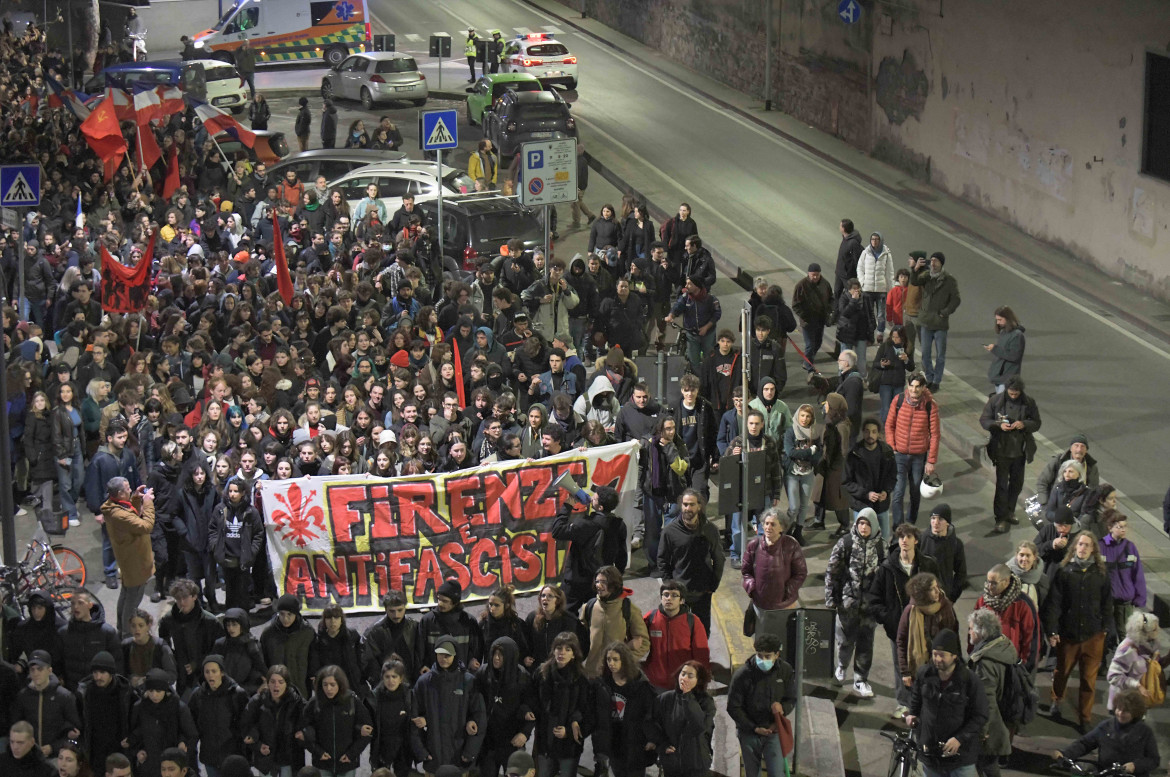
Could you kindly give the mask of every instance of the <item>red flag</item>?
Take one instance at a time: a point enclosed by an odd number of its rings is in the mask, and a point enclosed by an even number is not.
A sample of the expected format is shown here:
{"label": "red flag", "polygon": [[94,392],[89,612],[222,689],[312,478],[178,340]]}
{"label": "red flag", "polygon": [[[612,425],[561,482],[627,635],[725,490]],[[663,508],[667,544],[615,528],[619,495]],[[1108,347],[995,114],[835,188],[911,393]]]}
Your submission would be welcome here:
{"label": "red flag", "polygon": [[126,154],[127,147],[121,132],[121,128],[110,100],[107,98],[102,100],[80,126],[81,131],[90,147],[105,163]]}
{"label": "red flag", "polygon": [[119,313],[135,313],[145,308],[150,289],[150,270],[152,265],[155,235],[152,235],[145,252],[136,266],[132,268],[127,267],[116,260],[110,255],[104,245],[101,246],[102,275],[101,294],[101,303],[104,311]]}
{"label": "red flag", "polygon": [[162,154],[155,137],[149,126],[139,124],[136,128],[139,140],[138,147],[139,169],[149,169],[161,158]]}
{"label": "red flag", "polygon": [[113,157],[107,160],[103,160],[103,165],[104,181],[107,183],[111,182],[119,167],[121,166],[123,157]]}
{"label": "red flag", "polygon": [[167,173],[163,184],[162,195],[165,200],[169,200],[174,193],[180,186],[180,179],[178,170],[177,155],[177,149],[172,147],[167,169]]}
{"label": "red flag", "polygon": [[276,270],[278,290],[283,301],[286,306],[291,306],[294,294],[294,290],[287,261],[283,242],[280,231],[276,208],[272,213],[274,232],[274,244],[273,248]]}

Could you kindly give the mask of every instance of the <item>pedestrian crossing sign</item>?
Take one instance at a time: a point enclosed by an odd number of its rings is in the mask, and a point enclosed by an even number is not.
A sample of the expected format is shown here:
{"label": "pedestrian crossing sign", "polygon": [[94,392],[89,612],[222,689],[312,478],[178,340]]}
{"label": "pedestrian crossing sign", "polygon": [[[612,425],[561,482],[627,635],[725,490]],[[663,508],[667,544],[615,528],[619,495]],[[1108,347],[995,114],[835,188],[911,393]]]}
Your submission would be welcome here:
{"label": "pedestrian crossing sign", "polygon": [[442,110],[424,111],[419,114],[420,131],[419,135],[421,149],[426,151],[458,148],[457,110]]}
{"label": "pedestrian crossing sign", "polygon": [[37,207],[40,202],[41,167],[37,164],[29,165],[10,165],[0,166],[0,205],[7,207]]}

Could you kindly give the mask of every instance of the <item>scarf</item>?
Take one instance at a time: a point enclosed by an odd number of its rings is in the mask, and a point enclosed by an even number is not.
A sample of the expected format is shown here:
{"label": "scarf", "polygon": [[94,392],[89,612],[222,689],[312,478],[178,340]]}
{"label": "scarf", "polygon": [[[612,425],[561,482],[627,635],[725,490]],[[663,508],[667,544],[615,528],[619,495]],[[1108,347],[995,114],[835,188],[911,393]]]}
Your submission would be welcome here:
{"label": "scarf", "polygon": [[1013,574],[1010,578],[1009,584],[1002,594],[997,596],[989,594],[985,589],[983,597],[984,605],[998,614],[1002,614],[1022,593],[1022,582],[1020,578]]}
{"label": "scarf", "polygon": [[1082,571],[1089,569],[1095,562],[1091,555],[1088,559],[1080,559],[1074,555],[1068,563],[1076,569]]}
{"label": "scarf", "polygon": [[910,676],[915,677],[917,668],[929,660],[931,650],[927,638],[925,627],[925,613],[919,606],[913,606],[910,612],[907,661]]}
{"label": "scarf", "polygon": [[804,404],[799,407],[793,417],[798,417],[802,411],[806,408],[813,412],[814,422],[810,427],[804,427],[798,422],[793,424],[794,435],[797,443],[814,441],[819,435],[813,436],[816,429],[815,416],[812,406],[808,404]]}
{"label": "scarf", "polygon": [[665,484],[665,462],[661,447],[658,443],[660,438],[655,434],[650,441],[649,471],[650,475],[650,483],[652,491],[659,491]]}

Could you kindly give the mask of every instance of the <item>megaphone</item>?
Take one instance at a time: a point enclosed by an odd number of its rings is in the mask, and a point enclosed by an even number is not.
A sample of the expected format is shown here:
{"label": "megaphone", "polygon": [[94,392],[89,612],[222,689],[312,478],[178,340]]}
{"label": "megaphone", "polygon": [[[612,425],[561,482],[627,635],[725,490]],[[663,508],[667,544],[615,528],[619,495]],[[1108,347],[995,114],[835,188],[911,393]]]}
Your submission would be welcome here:
{"label": "megaphone", "polygon": [[577,483],[570,472],[566,471],[557,477],[552,484],[555,489],[563,489],[576,496],[579,501],[583,503],[589,503],[591,500],[591,494]]}

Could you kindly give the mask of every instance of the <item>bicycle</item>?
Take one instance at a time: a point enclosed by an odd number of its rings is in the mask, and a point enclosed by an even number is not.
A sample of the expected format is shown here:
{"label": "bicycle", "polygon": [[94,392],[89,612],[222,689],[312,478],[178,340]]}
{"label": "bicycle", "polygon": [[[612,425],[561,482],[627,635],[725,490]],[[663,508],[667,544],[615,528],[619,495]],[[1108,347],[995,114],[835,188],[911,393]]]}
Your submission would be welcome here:
{"label": "bicycle", "polygon": [[1129,777],[1129,773],[1124,768],[1123,764],[1115,763],[1103,768],[1087,760],[1076,760],[1066,757],[1060,757],[1050,768],[1055,770],[1059,769],[1068,770],[1071,774],[1080,777]]}
{"label": "bicycle", "polygon": [[25,556],[14,566],[0,566],[0,587],[4,600],[18,605],[23,613],[27,611],[28,597],[34,589],[42,589],[48,593],[57,611],[63,613],[68,610],[73,595],[86,589],[87,571],[83,558],[77,552],[65,546],[52,544],[40,525],[26,547]]}
{"label": "bicycle", "polygon": [[921,777],[923,771],[919,763],[919,757],[926,751],[914,740],[914,731],[910,729],[895,734],[888,731],[879,731],[880,735],[890,740],[893,744],[890,762],[887,772],[887,777]]}

